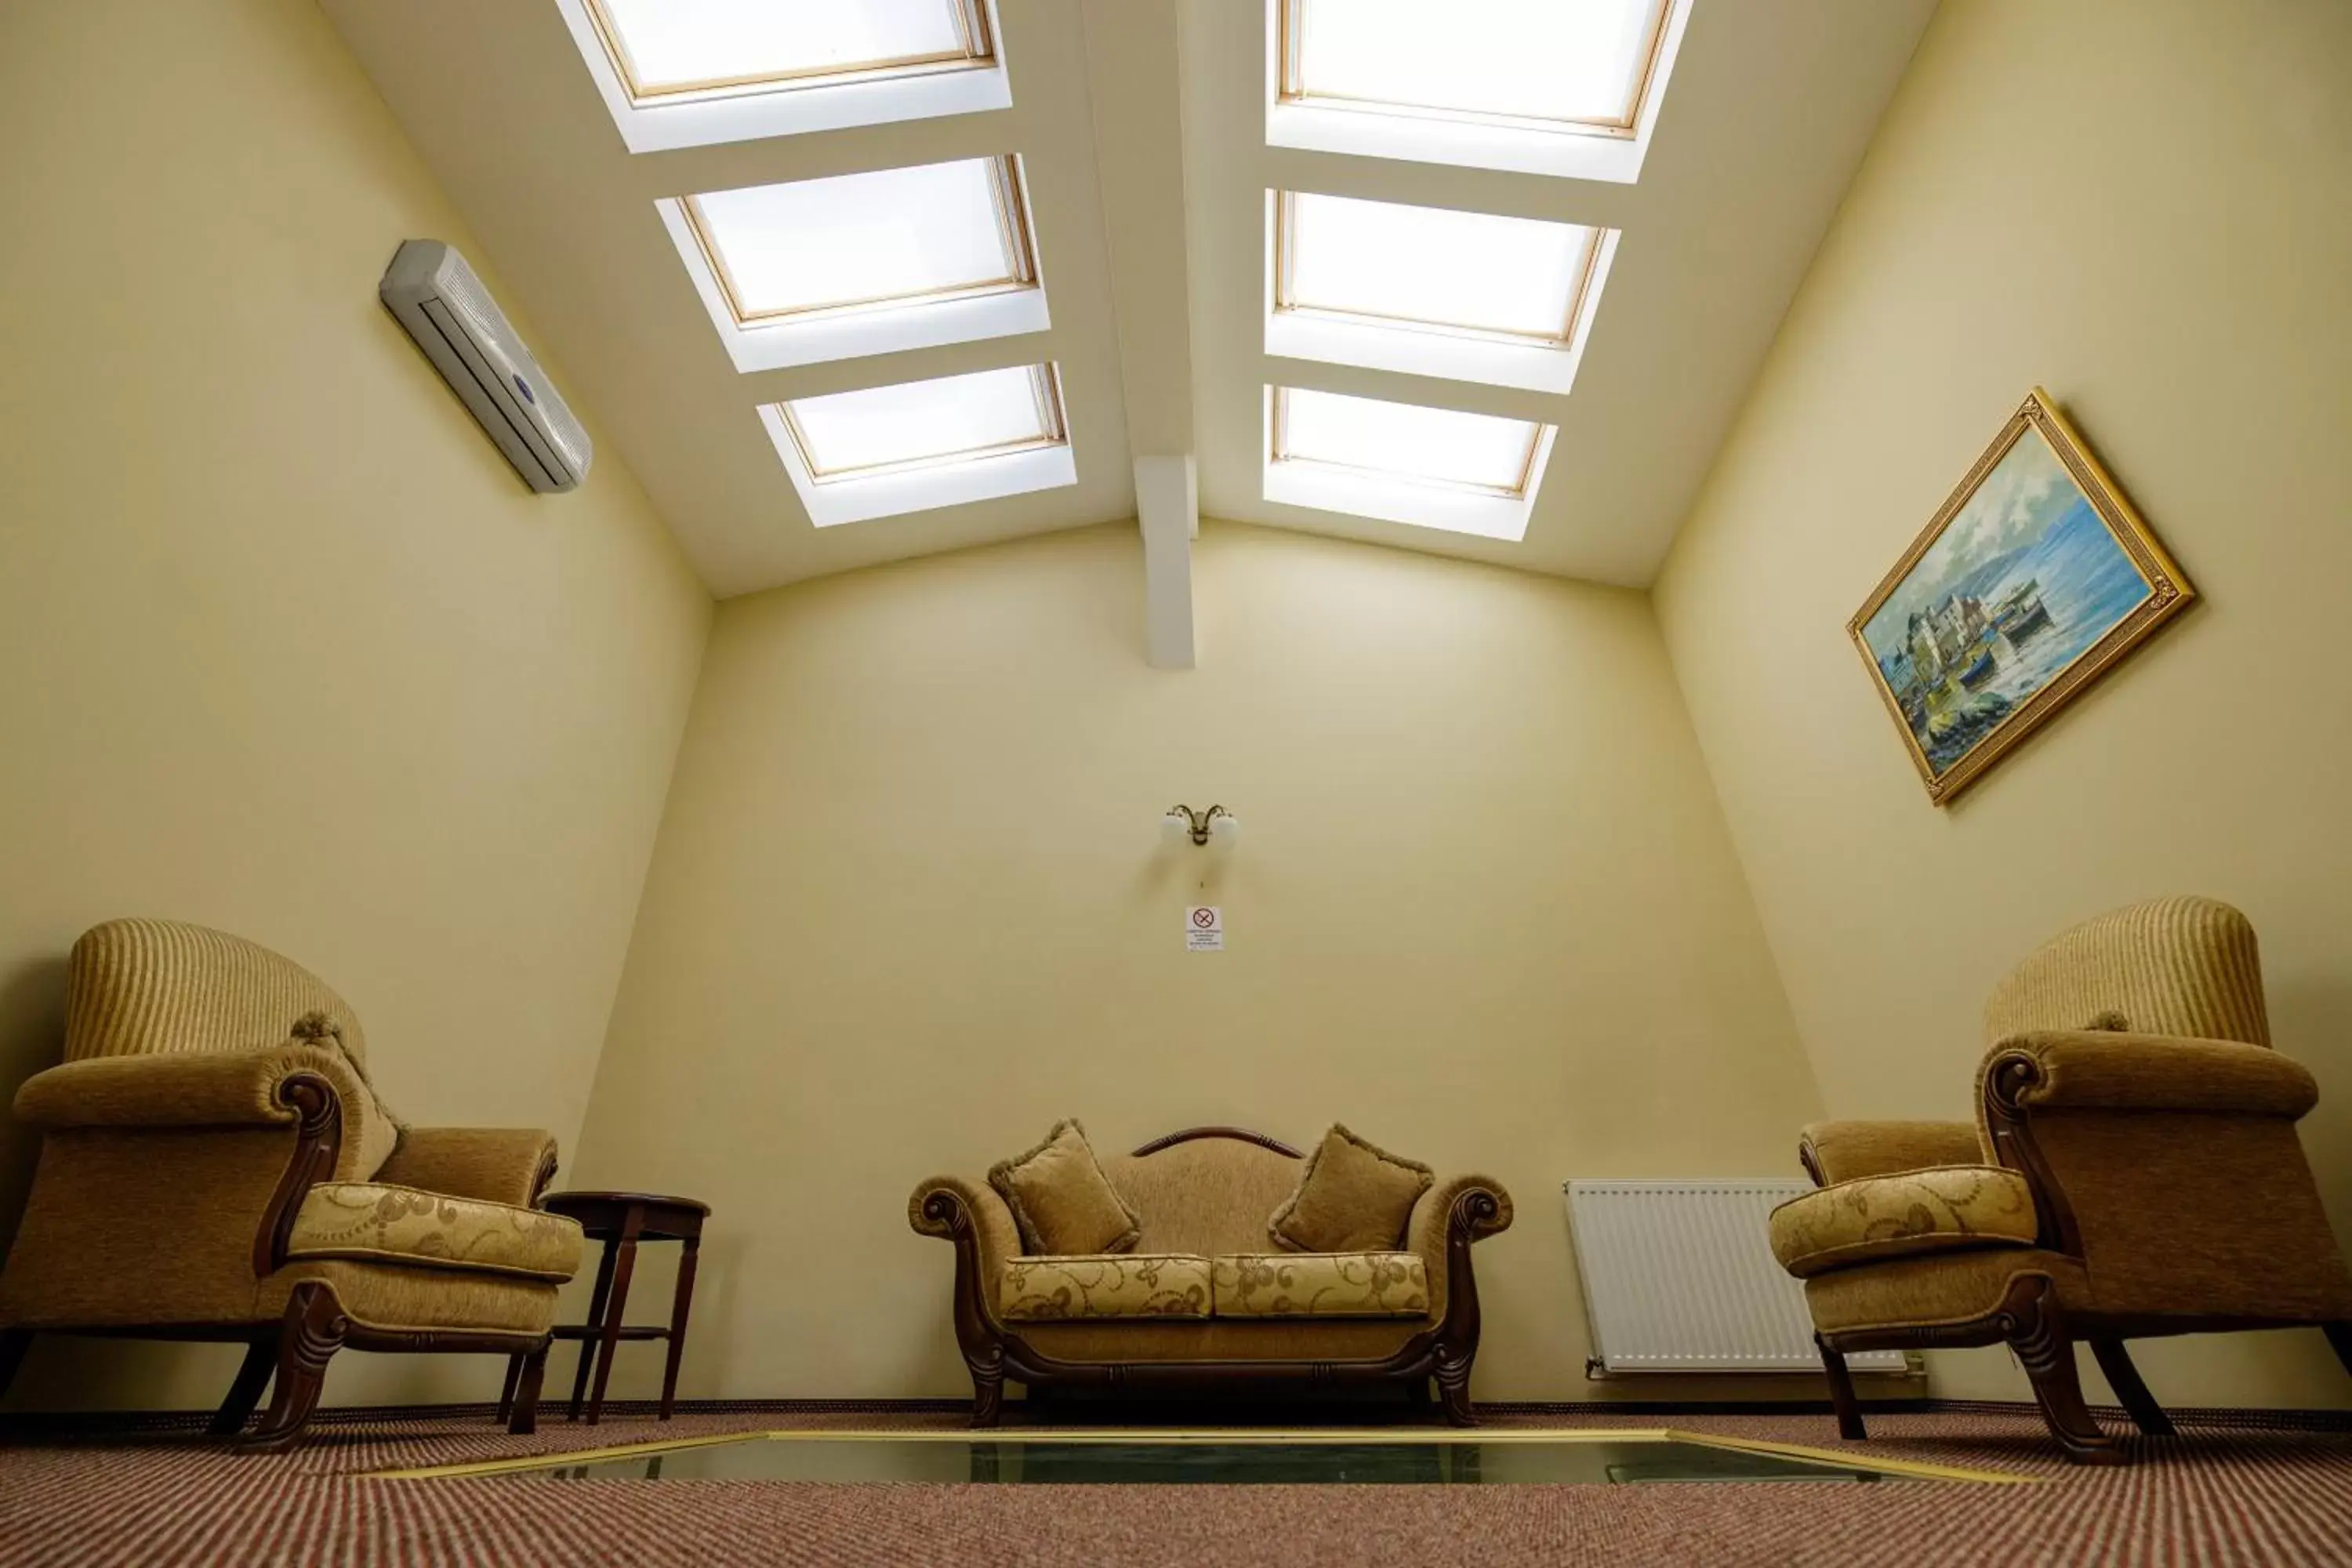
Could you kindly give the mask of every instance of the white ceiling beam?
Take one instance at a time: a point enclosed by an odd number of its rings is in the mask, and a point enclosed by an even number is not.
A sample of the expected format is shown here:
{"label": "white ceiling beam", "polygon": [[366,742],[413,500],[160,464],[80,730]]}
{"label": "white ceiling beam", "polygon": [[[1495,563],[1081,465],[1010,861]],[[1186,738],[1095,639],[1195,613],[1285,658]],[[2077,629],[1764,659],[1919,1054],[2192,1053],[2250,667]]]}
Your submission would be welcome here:
{"label": "white ceiling beam", "polygon": [[1190,543],[1198,531],[1197,487],[1194,458],[1189,456],[1142,456],[1134,460],[1138,510],[1144,552],[1147,659],[1153,668],[1179,669],[1194,668],[1196,658]]}
{"label": "white ceiling beam", "polygon": [[1123,399],[1145,556],[1147,658],[1156,668],[1190,668],[1195,662],[1189,544],[1197,528],[1180,43],[1176,0],[1084,0],[1082,8],[1099,192],[1120,361]]}

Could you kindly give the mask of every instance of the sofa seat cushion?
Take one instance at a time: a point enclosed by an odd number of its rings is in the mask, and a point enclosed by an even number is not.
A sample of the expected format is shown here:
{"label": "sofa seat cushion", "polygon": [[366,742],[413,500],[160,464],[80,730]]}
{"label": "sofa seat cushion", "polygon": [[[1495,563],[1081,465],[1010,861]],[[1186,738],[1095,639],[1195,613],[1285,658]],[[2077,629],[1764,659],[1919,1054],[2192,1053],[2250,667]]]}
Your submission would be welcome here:
{"label": "sofa seat cushion", "polygon": [[376,1183],[324,1183],[311,1188],[297,1211],[288,1249],[288,1262],[338,1258],[497,1274],[559,1282],[569,1279],[579,1268],[583,1248],[583,1229],[572,1219],[537,1210]]}
{"label": "sofa seat cushion", "polygon": [[1392,1252],[1240,1254],[1213,1259],[1213,1315],[1225,1319],[1321,1317],[1420,1318],[1430,1313],[1430,1299],[1425,1262],[1418,1254]]}
{"label": "sofa seat cushion", "polygon": [[1211,1268],[1208,1258],[1190,1254],[1124,1253],[1056,1256],[1026,1256],[1010,1260],[1003,1268],[998,1300],[999,1316],[1007,1321],[1055,1321],[1086,1319],[1207,1319],[1211,1314]]}
{"label": "sofa seat cushion", "polygon": [[2031,1192],[2021,1174],[1998,1166],[1961,1165],[1860,1178],[1829,1185],[1777,1206],[1769,1218],[1773,1253],[1791,1275],[1803,1278],[1841,1268],[1935,1252],[2033,1247],[2038,1226]]}

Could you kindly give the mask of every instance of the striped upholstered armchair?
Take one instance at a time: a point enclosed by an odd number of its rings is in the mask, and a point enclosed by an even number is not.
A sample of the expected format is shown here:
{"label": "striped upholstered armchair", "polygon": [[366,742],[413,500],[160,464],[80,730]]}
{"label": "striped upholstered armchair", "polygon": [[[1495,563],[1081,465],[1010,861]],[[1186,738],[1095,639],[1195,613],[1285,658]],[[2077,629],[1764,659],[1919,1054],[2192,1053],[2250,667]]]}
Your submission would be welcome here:
{"label": "striped upholstered armchair", "polygon": [[555,1172],[555,1141],[544,1131],[404,1128],[374,1096],[358,1019],[333,990],[288,959],[234,936],[177,922],[125,920],[87,931],[71,952],[64,1063],[25,1082],[15,1111],[44,1134],[32,1192],[0,1279],[0,1393],[37,1332],[226,1341],[247,1345],[247,1360],[213,1426],[217,1435],[240,1433],[274,1373],[277,1391],[249,1447],[288,1447],[316,1407],[328,1360],[340,1349],[484,1352],[524,1356],[509,1377],[514,1431],[531,1431],[558,1287],[576,1271],[583,1246],[577,1224],[530,1206]]}
{"label": "striped upholstered armchair", "polygon": [[1780,1207],[1771,1220],[1776,1256],[1804,1285],[1844,1437],[1865,1435],[1842,1352],[2008,1342],[2023,1363],[2053,1436],[2079,1462],[2116,1462],[2121,1452],[2090,1418],[2079,1385],[2072,1342],[2084,1338],[2135,1424],[2151,1435],[2172,1430],[2124,1350],[2128,1337],[2317,1325],[2352,1371],[2352,1285],[2294,1126],[2318,1099],[2312,1074],[2271,1049],[2254,933],[2242,912],[2210,899],[2168,897],[2115,910],[2060,934],[1999,985],[1988,1005],[1974,1123],[1830,1121],[1805,1130],[1800,1154],[1820,1188]]}

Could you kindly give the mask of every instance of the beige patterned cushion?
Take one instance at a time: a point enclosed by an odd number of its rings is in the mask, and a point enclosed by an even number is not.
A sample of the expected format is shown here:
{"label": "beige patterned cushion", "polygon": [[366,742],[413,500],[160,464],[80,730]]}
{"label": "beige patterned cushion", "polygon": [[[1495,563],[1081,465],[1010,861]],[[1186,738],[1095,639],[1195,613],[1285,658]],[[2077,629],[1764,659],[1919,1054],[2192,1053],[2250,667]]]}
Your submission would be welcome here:
{"label": "beige patterned cushion", "polygon": [[1390,1153],[1335,1122],[1308,1160],[1295,1192],[1268,1219],[1268,1237],[1277,1248],[1305,1253],[1356,1253],[1393,1247],[1400,1242],[1415,1204],[1434,1180],[1429,1166]]}
{"label": "beige patterned cushion", "polygon": [[488,1272],[559,1281],[569,1279],[580,1268],[583,1234],[576,1221],[541,1211],[375,1183],[326,1183],[311,1188],[297,1213],[288,1251],[289,1262],[325,1258],[360,1259]]}
{"label": "beige patterned cushion", "polygon": [[1306,1317],[1423,1317],[1431,1309],[1424,1259],[1413,1253],[1366,1252],[1347,1254],[1256,1254],[1221,1256],[1213,1260],[1214,1315],[1221,1318]]}
{"label": "beige patterned cushion", "polygon": [[2021,1173],[1998,1167],[1964,1164],[1857,1179],[1832,1184],[1779,1205],[1769,1217],[1773,1253],[1791,1275],[1802,1278],[1842,1267],[1931,1252],[1993,1247],[2032,1247],[2037,1236],[2036,1216],[2029,1188]]}
{"label": "beige patterned cushion", "polygon": [[1141,1221],[1104,1176],[1081,1125],[1073,1118],[1055,1123],[1043,1142],[1024,1154],[997,1163],[988,1172],[988,1180],[1005,1201],[1013,1216],[1027,1255],[1065,1257],[1130,1252],[1139,1239]]}
{"label": "beige patterned cushion", "polygon": [[1129,1253],[1069,1256],[1028,1256],[1008,1261],[1002,1272],[998,1310],[1002,1319],[1028,1321],[1102,1318],[1208,1318],[1211,1314],[1211,1272],[1208,1259],[1195,1255]]}

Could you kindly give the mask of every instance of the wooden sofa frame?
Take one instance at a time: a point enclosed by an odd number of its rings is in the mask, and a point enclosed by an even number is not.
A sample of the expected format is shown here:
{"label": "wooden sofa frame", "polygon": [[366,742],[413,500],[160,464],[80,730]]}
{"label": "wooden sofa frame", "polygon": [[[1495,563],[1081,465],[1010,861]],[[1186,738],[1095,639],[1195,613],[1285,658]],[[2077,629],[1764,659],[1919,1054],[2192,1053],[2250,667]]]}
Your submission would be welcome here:
{"label": "wooden sofa frame", "polygon": [[[1294,1383],[1322,1390],[1355,1385],[1397,1384],[1416,1403],[1425,1403],[1433,1378],[1447,1422],[1459,1427],[1477,1425],[1467,1388],[1480,1333],[1480,1310],[1470,1250],[1475,1240],[1499,1230],[1502,1206],[1496,1194],[1474,1186],[1458,1193],[1447,1215],[1445,1316],[1384,1358],[1263,1361],[1238,1359],[1119,1363],[1074,1362],[1041,1352],[994,1315],[989,1305],[979,1242],[971,1215],[960,1194],[941,1187],[924,1196],[924,1220],[955,1247],[953,1321],[959,1345],[973,1382],[973,1427],[994,1427],[1002,1419],[1003,1384],[1008,1377],[1032,1387],[1077,1386],[1177,1392],[1210,1391],[1256,1383]],[[1195,1139],[1223,1138],[1250,1142],[1297,1161],[1302,1152],[1263,1133],[1234,1127],[1199,1127],[1148,1142],[1131,1152],[1139,1158]]]}

